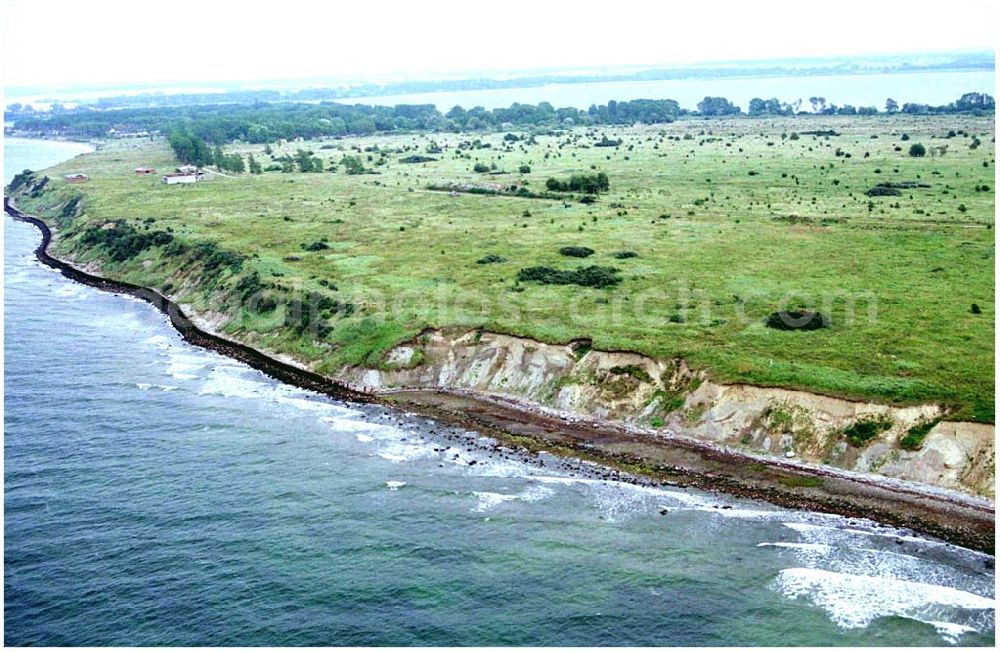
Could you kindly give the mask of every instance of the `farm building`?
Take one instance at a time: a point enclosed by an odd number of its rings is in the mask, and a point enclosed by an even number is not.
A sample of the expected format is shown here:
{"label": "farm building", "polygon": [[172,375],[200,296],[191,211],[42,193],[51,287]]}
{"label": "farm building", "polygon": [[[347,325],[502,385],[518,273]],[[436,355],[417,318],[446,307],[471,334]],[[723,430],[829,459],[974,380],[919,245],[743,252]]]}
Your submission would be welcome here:
{"label": "farm building", "polygon": [[203,173],[197,172],[191,173],[174,173],[163,176],[163,183],[168,185],[194,183],[204,180],[207,176]]}
{"label": "farm building", "polygon": [[68,183],[86,183],[89,179],[88,175],[81,173],[72,173],[64,176],[65,181]]}
{"label": "farm building", "polygon": [[185,174],[187,173],[176,173],[163,176],[163,182],[168,185],[188,183],[195,183],[198,179],[198,175],[195,173]]}
{"label": "farm building", "polygon": [[144,175],[155,174],[156,170],[153,168],[144,167],[140,166],[140,167],[135,168],[134,173],[137,175]]}

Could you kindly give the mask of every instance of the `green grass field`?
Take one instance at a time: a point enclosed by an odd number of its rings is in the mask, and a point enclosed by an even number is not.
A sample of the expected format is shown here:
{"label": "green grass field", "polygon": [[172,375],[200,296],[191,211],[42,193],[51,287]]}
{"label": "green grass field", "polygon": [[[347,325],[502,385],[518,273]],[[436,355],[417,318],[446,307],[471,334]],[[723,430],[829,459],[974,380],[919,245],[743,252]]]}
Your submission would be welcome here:
{"label": "green grass field", "polygon": [[[632,350],[660,357],[681,357],[719,380],[783,386],[888,402],[941,402],[954,408],[956,418],[994,421],[994,125],[993,118],[896,116],[685,120],[662,126],[582,129],[510,142],[502,134],[407,134],[280,145],[274,156],[309,148],[327,164],[355,154],[374,174],[272,172],[215,178],[193,186],[165,186],[157,176],[135,176],[132,169],[142,164],[168,172],[177,164],[164,141],[115,142],[46,172],[54,179],[40,197],[19,199],[21,207],[53,216],[74,193],[84,194],[82,217],[62,220],[62,249],[82,260],[101,259],[101,250],[83,248],[78,239],[83,227],[122,218],[141,229],[166,229],[189,242],[208,240],[249,257],[238,274],[227,270],[196,283],[192,267],[153,248],[126,262],[104,264],[106,273],[171,291],[183,301],[230,315],[226,331],[250,343],[300,356],[328,372],[348,363],[378,365],[387,348],[429,326],[477,326],[554,342],[591,336],[595,348]],[[331,331],[318,338],[285,327],[285,304],[267,313],[219,302],[242,276],[254,271],[281,298],[310,290],[355,306],[354,311],[326,310]],[[593,204],[579,203],[579,195],[558,200],[429,191],[430,185],[525,183],[532,192],[544,192],[547,178],[605,171],[612,187]],[[516,282],[519,270],[541,264],[565,271],[588,265],[618,267],[621,283],[606,289]],[[765,328],[765,317],[784,306],[817,308],[832,319],[831,327],[804,333]],[[927,184],[893,196],[868,197],[866,191],[882,182]],[[236,145],[225,151],[251,153],[266,167],[271,161],[260,146]],[[63,172],[84,171],[92,180],[76,187],[62,183]],[[584,260],[560,255],[564,246],[590,247],[595,253]],[[413,164],[399,160],[414,153],[438,160]],[[618,147],[593,147],[604,136],[623,140]],[[914,142],[930,150],[924,158],[907,155]],[[495,165],[498,174],[472,172],[475,164]],[[492,265],[475,262],[490,253],[505,259]],[[835,130],[838,136],[807,135],[812,130]],[[491,148],[462,146],[477,140]],[[429,155],[432,140],[443,151]],[[312,252],[302,245],[324,242]]]}

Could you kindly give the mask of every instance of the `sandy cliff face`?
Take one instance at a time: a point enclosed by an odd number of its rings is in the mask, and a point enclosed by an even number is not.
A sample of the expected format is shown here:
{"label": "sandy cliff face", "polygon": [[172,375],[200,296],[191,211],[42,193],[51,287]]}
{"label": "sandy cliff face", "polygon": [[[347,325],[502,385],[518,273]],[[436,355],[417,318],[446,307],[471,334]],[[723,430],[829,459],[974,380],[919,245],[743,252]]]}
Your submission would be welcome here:
{"label": "sandy cliff face", "polygon": [[[380,369],[348,369],[342,374],[348,382],[373,388],[457,388],[534,402],[548,408],[665,431],[761,452],[954,489],[994,498],[994,425],[941,421],[930,430],[918,451],[904,450],[898,442],[912,426],[943,418],[939,405],[896,407],[834,398],[801,391],[715,383],[688,368],[682,360],[657,360],[634,353],[594,351],[585,340],[556,346],[512,336],[479,331],[452,332],[432,330],[390,351]],[[862,445],[849,444],[843,430],[873,417],[890,426]]]}

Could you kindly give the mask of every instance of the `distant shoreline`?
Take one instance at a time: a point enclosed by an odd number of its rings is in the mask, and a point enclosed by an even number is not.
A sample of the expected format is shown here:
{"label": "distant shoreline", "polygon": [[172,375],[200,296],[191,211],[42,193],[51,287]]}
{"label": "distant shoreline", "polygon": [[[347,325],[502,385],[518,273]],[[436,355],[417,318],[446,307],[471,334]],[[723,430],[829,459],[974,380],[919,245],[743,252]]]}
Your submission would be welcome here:
{"label": "distant shoreline", "polygon": [[[527,90],[539,88],[593,84],[700,83],[799,78],[866,77],[881,75],[995,73],[995,64],[946,64],[942,67],[879,67],[846,69],[834,67],[799,68],[776,66],[768,68],[765,62],[748,62],[742,67],[727,66],[721,61],[713,67],[695,64],[671,67],[647,66],[620,73],[571,72],[530,75],[524,74],[506,78],[485,75],[436,80],[394,81],[364,84],[357,82],[339,84],[331,80],[324,81],[298,80],[299,86],[276,84],[268,88],[266,82],[254,84],[252,89],[243,89],[242,84],[208,83],[203,87],[188,87],[182,91],[154,86],[139,89],[129,86],[104,90],[90,90],[84,87],[75,95],[17,89],[6,99],[7,103],[49,104],[56,101],[77,106],[96,106],[100,100],[115,100],[107,108],[143,108],[127,99],[147,98],[158,106],[170,105],[170,100],[194,96],[204,97],[218,96],[220,103],[273,102],[306,102],[325,101],[350,104],[365,100],[400,96]],[[256,100],[225,100],[226,95],[256,94]],[[980,91],[992,93],[993,87]]]}

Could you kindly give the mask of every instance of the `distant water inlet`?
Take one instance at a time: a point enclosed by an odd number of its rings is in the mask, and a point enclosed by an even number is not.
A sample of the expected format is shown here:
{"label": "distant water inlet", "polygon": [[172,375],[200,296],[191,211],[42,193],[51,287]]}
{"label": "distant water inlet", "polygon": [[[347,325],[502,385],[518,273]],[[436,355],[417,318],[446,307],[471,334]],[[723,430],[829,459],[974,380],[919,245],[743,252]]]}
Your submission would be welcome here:
{"label": "distant water inlet", "polygon": [[[717,494],[597,479],[549,455],[525,460],[478,435],[384,408],[338,402],[269,379],[245,365],[184,343],[162,315],[143,302],[78,285],[36,262],[32,254],[39,232],[5,217],[5,643],[17,645],[990,645],[995,641],[994,558],[861,520],[789,510]],[[65,154],[44,142],[6,151],[8,171],[48,164]]]}
{"label": "distant water inlet", "polygon": [[809,98],[820,97],[835,105],[874,106],[883,112],[887,98],[893,98],[901,105],[905,102],[939,105],[948,104],[967,92],[994,93],[994,73],[990,71],[948,71],[924,73],[886,73],[862,75],[815,75],[762,78],[696,79],[632,82],[634,81],[547,85],[528,88],[479,90],[349,98],[340,102],[393,106],[399,104],[433,104],[443,113],[457,105],[467,108],[482,106],[487,109],[508,107],[515,103],[530,104],[549,102],[555,107],[587,108],[592,104],[606,104],[609,100],[624,101],[639,99],[675,99],[683,108],[694,110],[699,102],[707,96],[727,98],[746,112],[752,98],[774,98],[791,103],[802,100],[802,110],[811,110]]}

